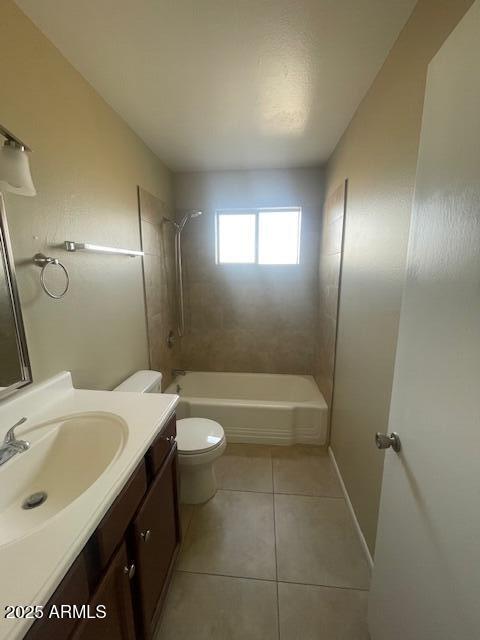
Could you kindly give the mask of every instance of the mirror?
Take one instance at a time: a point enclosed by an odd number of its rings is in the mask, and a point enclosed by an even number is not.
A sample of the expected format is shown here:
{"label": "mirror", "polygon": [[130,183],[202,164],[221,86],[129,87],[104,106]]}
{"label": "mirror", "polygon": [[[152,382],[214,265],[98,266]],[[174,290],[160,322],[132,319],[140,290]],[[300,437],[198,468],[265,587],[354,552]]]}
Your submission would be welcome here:
{"label": "mirror", "polygon": [[21,311],[16,284],[14,265],[7,225],[4,200],[0,192],[0,334],[0,399],[32,381],[31,372],[26,343]]}

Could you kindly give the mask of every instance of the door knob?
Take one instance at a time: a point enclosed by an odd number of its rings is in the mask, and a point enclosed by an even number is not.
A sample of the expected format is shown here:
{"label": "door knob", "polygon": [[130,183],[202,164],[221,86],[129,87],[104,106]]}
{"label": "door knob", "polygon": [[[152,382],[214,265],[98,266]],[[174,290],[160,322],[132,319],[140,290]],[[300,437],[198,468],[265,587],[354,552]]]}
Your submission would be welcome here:
{"label": "door knob", "polygon": [[125,575],[127,575],[130,580],[134,577],[136,569],[135,565],[133,562],[130,566],[126,565],[123,570]]}
{"label": "door knob", "polygon": [[148,541],[150,538],[151,534],[151,530],[147,529],[146,531],[141,532],[141,536],[144,542],[148,542]]}
{"label": "door knob", "polygon": [[400,452],[401,448],[401,443],[399,435],[393,431],[390,435],[377,432],[375,436],[375,443],[378,449],[387,449],[391,447],[396,453]]}

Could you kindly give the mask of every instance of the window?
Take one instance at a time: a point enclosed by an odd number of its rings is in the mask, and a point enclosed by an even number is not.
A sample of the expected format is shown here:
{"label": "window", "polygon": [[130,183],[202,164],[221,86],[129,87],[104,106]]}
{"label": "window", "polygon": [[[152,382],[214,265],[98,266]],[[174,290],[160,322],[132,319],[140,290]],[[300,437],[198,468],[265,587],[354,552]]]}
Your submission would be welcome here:
{"label": "window", "polygon": [[263,209],[240,211],[219,211],[216,215],[216,264],[249,264],[272,265],[299,265],[301,209],[297,208],[280,209]]}
{"label": "window", "polygon": [[256,244],[255,240],[256,234],[256,217],[255,213],[230,213],[228,214],[218,214],[217,223],[218,234],[217,235],[217,263],[256,263]]}

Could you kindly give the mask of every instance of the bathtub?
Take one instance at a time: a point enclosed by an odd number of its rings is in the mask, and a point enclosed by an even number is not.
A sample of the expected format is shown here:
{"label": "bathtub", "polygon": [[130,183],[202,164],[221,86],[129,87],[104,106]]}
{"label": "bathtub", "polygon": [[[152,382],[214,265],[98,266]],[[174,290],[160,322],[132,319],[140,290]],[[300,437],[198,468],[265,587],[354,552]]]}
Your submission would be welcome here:
{"label": "bathtub", "polygon": [[178,376],[164,392],[169,393],[178,393],[180,397],[177,413],[177,418],[196,417],[209,418],[218,421],[223,427],[229,442],[255,443],[287,445],[297,443],[321,445],[326,444],[327,434],[327,418],[328,410],[326,402],[312,376],[273,374],[203,372],[188,372],[183,376]]}

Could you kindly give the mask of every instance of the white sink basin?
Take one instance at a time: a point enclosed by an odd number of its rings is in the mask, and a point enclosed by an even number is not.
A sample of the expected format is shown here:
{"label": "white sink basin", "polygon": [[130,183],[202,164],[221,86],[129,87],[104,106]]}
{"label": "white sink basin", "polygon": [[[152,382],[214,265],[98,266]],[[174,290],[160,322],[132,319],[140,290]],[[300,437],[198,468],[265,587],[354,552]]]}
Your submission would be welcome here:
{"label": "white sink basin", "polygon": [[[127,439],[128,431],[126,422],[117,415],[104,412],[88,412],[60,418],[28,428],[20,427],[16,433],[17,438],[30,441],[31,445],[27,451],[17,454],[0,467],[0,547],[31,534],[68,506],[80,496],[105,472],[122,450]],[[46,499],[38,506],[27,510],[21,506],[30,495],[40,492],[46,493]]]}

